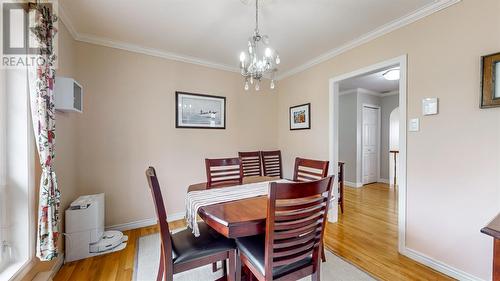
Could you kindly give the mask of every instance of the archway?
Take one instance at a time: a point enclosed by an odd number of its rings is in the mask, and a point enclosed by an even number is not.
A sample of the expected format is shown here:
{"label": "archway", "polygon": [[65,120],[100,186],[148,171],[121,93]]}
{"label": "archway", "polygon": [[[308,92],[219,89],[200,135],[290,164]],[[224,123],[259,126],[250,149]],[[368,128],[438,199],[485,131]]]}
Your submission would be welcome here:
{"label": "archway", "polygon": [[[400,117],[399,106],[391,112],[390,117],[390,132],[389,141],[390,151],[399,151],[400,147],[399,136],[400,136],[399,132],[400,124]],[[394,188],[395,172],[398,177],[397,171],[400,168],[398,167],[395,168],[395,163],[399,167],[399,153],[397,153],[395,158],[394,153],[390,153],[389,166],[389,178],[390,186]],[[397,181],[397,176],[395,180]]]}

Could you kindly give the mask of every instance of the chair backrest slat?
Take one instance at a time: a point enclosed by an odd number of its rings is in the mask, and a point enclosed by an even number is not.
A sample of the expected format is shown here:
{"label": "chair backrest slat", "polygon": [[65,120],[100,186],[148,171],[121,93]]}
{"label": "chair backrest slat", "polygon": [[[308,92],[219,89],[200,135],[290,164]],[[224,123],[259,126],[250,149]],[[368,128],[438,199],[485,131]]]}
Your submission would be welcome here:
{"label": "chair backrest slat", "polygon": [[261,156],[259,151],[256,151],[252,152],[239,152],[239,157],[240,159],[244,177],[253,176],[262,176],[261,160]]}
{"label": "chair backrest slat", "polygon": [[261,151],[261,155],[263,168],[263,172],[264,176],[266,176],[277,177],[282,178],[282,163],[281,152],[282,151],[279,150],[275,151]]}
{"label": "chair backrest slat", "polygon": [[168,275],[173,275],[173,270],[172,247],[171,237],[167,220],[167,213],[164,204],[158,179],[156,173],[155,169],[153,167],[149,167],[146,171],[146,175],[151,193],[153,198],[159,226],[160,230],[161,247],[160,260],[160,265],[157,276],[157,280],[163,280],[165,274]]}
{"label": "chair backrest slat", "polygon": [[320,257],[320,252],[319,252],[326,223],[327,214],[332,194],[333,175],[314,181],[295,183],[271,183],[268,198],[268,209],[266,227],[265,272],[272,272],[273,268],[299,261],[308,257],[312,257],[312,266],[317,269],[317,265]]}
{"label": "chair backrest slat", "polygon": [[207,180],[207,187],[209,188],[218,186],[231,185],[235,185],[242,184],[242,177],[243,177],[240,159],[238,158],[223,158],[221,159],[205,159]]}
{"label": "chair backrest slat", "polygon": [[326,177],[328,173],[329,161],[325,161],[306,159],[297,157],[295,161],[294,175],[293,180],[297,182],[304,182],[317,180]]}

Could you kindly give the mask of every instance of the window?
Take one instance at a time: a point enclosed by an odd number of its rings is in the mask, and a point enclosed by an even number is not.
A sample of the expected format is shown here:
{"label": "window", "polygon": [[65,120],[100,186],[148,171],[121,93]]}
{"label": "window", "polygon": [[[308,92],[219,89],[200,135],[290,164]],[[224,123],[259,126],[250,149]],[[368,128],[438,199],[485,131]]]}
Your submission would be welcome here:
{"label": "window", "polygon": [[[8,259],[9,248],[7,248],[6,237],[6,225],[7,227],[6,218],[6,151],[6,102],[4,93],[5,93],[4,89],[0,89],[0,271],[6,267]],[[4,71],[2,71],[0,75],[0,85],[4,86]]]}
{"label": "window", "polygon": [[21,269],[28,265],[30,260],[34,255],[34,218],[33,214],[34,200],[33,194],[34,188],[34,177],[33,173],[34,161],[34,153],[33,136],[29,111],[29,101],[27,77],[27,71],[23,69],[11,69],[7,70],[0,70],[0,174],[0,280],[10,280]]}
{"label": "window", "polygon": [[[35,230],[34,211],[34,167],[35,149],[30,114],[28,80],[27,70],[24,63],[12,68],[0,69],[0,280],[10,280],[16,277],[16,274],[30,265],[29,261],[34,257]],[[28,15],[23,8],[25,4],[13,3],[2,3],[2,13],[4,17],[4,29],[10,28],[8,49],[4,49],[2,55],[17,55],[20,59],[29,50],[28,41],[28,28],[30,21]]]}

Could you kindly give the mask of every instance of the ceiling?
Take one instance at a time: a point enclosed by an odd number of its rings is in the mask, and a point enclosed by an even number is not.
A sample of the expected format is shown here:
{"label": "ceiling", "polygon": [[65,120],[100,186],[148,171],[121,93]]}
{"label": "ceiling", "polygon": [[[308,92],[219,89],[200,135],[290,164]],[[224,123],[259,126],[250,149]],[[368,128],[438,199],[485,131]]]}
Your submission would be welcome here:
{"label": "ceiling", "polygon": [[[123,0],[59,0],[63,20],[75,37],[81,41],[98,42],[108,45],[128,46],[132,49],[152,50],[156,53],[165,53],[173,57],[187,58],[187,61],[198,61],[237,70],[239,53],[246,47],[246,43],[254,28],[255,13],[252,1],[244,0],[251,3],[246,5],[240,0],[151,0],[145,1]],[[261,33],[270,35],[270,43],[281,55],[280,73],[284,73],[307,63],[314,59],[345,45],[383,27],[393,27],[396,20],[405,23],[411,15],[426,16],[422,13],[429,11],[431,6],[441,6],[449,0],[266,0],[261,9],[260,24]]]}
{"label": "ceiling", "polygon": [[383,77],[383,73],[390,69],[395,68],[393,67],[387,68],[375,71],[374,72],[351,78],[344,80],[339,83],[339,88],[341,92],[350,90],[360,88],[368,90],[379,93],[384,93],[393,92],[399,90],[399,80],[391,81],[387,80]]}

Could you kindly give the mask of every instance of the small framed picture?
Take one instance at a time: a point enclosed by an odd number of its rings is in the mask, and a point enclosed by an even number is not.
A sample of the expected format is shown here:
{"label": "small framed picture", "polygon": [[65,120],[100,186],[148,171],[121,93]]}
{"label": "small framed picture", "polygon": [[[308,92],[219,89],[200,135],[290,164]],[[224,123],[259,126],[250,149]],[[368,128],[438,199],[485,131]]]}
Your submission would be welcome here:
{"label": "small framed picture", "polygon": [[309,129],[311,128],[310,111],[310,103],[305,104],[291,107],[290,108],[290,130],[298,130]]}
{"label": "small framed picture", "polygon": [[176,91],[176,128],[187,128],[210,129],[225,129],[226,109],[226,98],[224,97],[190,93]]}
{"label": "small framed picture", "polygon": [[500,53],[496,53],[498,54],[494,54],[482,57],[482,83],[481,104],[481,108],[500,107]]}

